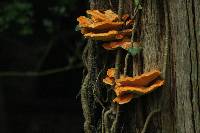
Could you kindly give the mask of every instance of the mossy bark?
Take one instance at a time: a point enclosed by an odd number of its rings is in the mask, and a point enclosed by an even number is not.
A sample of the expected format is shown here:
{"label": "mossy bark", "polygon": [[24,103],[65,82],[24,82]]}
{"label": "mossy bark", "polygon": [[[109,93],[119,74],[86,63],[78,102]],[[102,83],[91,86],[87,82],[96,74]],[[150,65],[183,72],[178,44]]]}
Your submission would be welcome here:
{"label": "mossy bark", "polygon": [[[140,60],[136,62],[134,69],[135,73],[146,72],[155,69],[160,69],[162,72],[162,78],[166,80],[164,87],[149,94],[133,100],[129,103],[120,107],[121,113],[117,132],[132,133],[141,132],[147,117],[152,111],[160,109],[159,113],[154,114],[147,125],[146,132],[151,133],[200,133],[200,127],[200,65],[199,61],[200,55],[200,0],[144,0],[142,3],[142,15],[141,19],[142,25],[142,34],[141,34],[143,50],[141,54]],[[114,67],[114,52],[109,52],[104,50],[99,46],[91,48],[96,50],[93,56],[95,57],[96,67],[91,66],[96,74],[90,80],[94,83],[93,87],[93,92],[98,92],[97,94],[105,107],[104,112],[109,110],[110,103],[104,101],[106,88],[101,82],[107,68]],[[92,108],[95,106],[92,124],[94,127],[92,132],[102,132],[101,124],[97,124],[102,122],[101,112],[103,109],[98,102],[94,102]],[[110,9],[109,1],[101,0],[93,0],[94,8],[101,9]],[[125,12],[132,13],[132,0],[124,0]],[[101,70],[103,71],[99,77],[98,82],[95,82],[98,74]],[[111,113],[109,119],[112,124],[112,116],[116,114]],[[128,65],[132,64],[132,60],[128,60]],[[129,67],[126,72],[132,71]],[[111,125],[106,125],[108,129]],[[113,4],[116,5],[117,1]],[[88,74],[91,74],[88,70]],[[87,57],[92,57],[88,55]],[[99,86],[95,88],[94,86]]]}

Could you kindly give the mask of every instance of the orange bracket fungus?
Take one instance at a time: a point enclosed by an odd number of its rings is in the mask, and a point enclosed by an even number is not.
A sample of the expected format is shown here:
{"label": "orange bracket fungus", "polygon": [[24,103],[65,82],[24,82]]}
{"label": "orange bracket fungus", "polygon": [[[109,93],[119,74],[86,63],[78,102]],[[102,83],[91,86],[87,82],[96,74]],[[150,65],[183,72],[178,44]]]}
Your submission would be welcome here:
{"label": "orange bracket fungus", "polygon": [[[120,47],[121,48],[126,49],[124,50],[129,50],[134,46],[132,45],[137,45],[140,43],[138,42],[131,42],[131,40],[127,38],[126,38],[121,41],[117,41],[105,43],[102,45],[104,49],[109,50],[115,50],[115,49]],[[130,52],[132,52],[131,50]]]}
{"label": "orange bracket fungus", "polygon": [[119,40],[124,38],[128,36],[128,37],[131,36],[131,31],[133,30],[129,27],[133,24],[133,20],[132,20],[127,16],[129,15],[124,15],[123,21],[119,21],[119,19],[118,15],[111,10],[102,11],[96,10],[87,10],[86,12],[89,16],[90,17],[81,16],[77,18],[77,20],[79,23],[78,27],[80,28],[81,32],[84,36],[86,38],[99,41],[106,41]]}
{"label": "orange bracket fungus", "polygon": [[115,68],[111,68],[107,70],[107,74],[106,78],[103,79],[103,81],[105,84],[114,85],[114,78],[115,72]]}
{"label": "orange bracket fungus", "polygon": [[136,98],[142,95],[148,94],[164,84],[164,80],[161,80],[157,79],[160,75],[161,74],[160,71],[156,70],[150,71],[151,72],[146,72],[138,76],[132,77],[119,76],[121,77],[115,81],[113,77],[111,77],[109,73],[115,73],[113,68],[109,69],[108,68],[107,75],[107,76],[104,80],[103,78],[103,82],[110,85],[114,85],[115,83],[115,87],[114,91],[117,97],[112,101],[115,102],[119,104],[124,104],[129,102],[134,98]]}

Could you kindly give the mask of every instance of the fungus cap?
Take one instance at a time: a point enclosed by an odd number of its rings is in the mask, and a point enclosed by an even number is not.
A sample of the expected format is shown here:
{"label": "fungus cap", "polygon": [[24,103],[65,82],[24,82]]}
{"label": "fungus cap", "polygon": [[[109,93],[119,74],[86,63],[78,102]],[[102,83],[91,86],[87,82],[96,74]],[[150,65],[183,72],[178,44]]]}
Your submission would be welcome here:
{"label": "fungus cap", "polygon": [[161,72],[157,70],[152,70],[154,71],[146,72],[138,76],[132,77],[123,77],[119,79],[116,80],[116,84],[119,86],[147,86],[147,85],[158,77],[160,76]]}
{"label": "fungus cap", "polygon": [[130,102],[134,97],[134,95],[132,94],[126,94],[119,96],[114,99],[113,98],[113,102],[115,102],[119,104],[124,104]]}
{"label": "fungus cap", "polygon": [[148,87],[140,86],[116,86],[114,92],[115,90],[116,95],[118,96],[128,92],[131,92],[132,93],[141,95],[149,93],[153,91],[159,87],[160,87],[164,84],[164,80],[159,80],[155,82],[155,83]]}

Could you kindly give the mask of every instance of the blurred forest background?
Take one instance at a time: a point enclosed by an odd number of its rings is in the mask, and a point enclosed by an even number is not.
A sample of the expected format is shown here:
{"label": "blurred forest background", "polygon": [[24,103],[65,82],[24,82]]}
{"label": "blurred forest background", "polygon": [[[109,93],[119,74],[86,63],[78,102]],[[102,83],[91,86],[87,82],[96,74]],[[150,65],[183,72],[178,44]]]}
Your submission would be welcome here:
{"label": "blurred forest background", "polygon": [[85,11],[88,6],[88,1],[78,0],[1,0],[0,5],[0,88],[0,133],[75,133],[82,132],[82,124],[83,124],[81,107],[80,102],[80,97],[76,98],[81,85],[82,73],[82,69],[81,52],[86,41],[81,37],[80,33],[75,31],[76,25],[76,18],[81,15],[84,15]]}

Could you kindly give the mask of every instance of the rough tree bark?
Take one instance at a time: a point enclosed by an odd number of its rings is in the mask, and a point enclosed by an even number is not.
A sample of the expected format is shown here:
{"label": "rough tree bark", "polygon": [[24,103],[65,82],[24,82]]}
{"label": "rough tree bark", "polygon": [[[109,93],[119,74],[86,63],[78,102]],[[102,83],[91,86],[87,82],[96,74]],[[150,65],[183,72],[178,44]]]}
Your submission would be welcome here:
{"label": "rough tree bark", "polygon": [[[142,17],[141,21],[143,26],[142,31],[142,42],[143,48],[140,68],[135,67],[135,69],[142,69],[142,73],[156,68],[162,70],[162,78],[165,79],[165,86],[158,90],[149,94],[133,100],[129,103],[122,106],[121,110],[120,121],[118,125],[118,132],[133,133],[141,132],[147,117],[151,112],[160,108],[160,112],[153,115],[147,127],[146,132],[151,133],[200,133],[200,65],[199,61],[200,55],[200,0],[144,0],[142,3]],[[90,51],[95,50],[96,52],[91,52],[92,56],[87,53],[87,59],[94,62],[88,67],[93,68],[93,78],[90,76],[92,83],[87,81],[91,88],[100,89],[102,88],[95,88],[96,84],[101,84],[103,76],[98,76],[99,74],[101,70],[105,72],[105,68],[113,65],[114,57],[112,52],[110,55],[104,51],[98,46],[94,47],[90,47]],[[102,108],[98,104],[98,102],[93,102],[89,109],[93,109],[93,116],[92,114],[90,123],[93,128],[91,132],[100,131],[101,127],[101,114]],[[104,0],[91,0],[93,8],[102,9],[109,9],[109,2]],[[126,11],[130,13],[132,6],[132,0],[124,0]],[[88,75],[92,75],[92,73],[88,71]],[[102,90],[98,90],[99,93],[102,93]],[[96,80],[97,76],[100,80]],[[103,59],[101,54],[104,54]],[[105,58],[107,54],[109,57]],[[99,94],[101,97],[103,94]]]}

